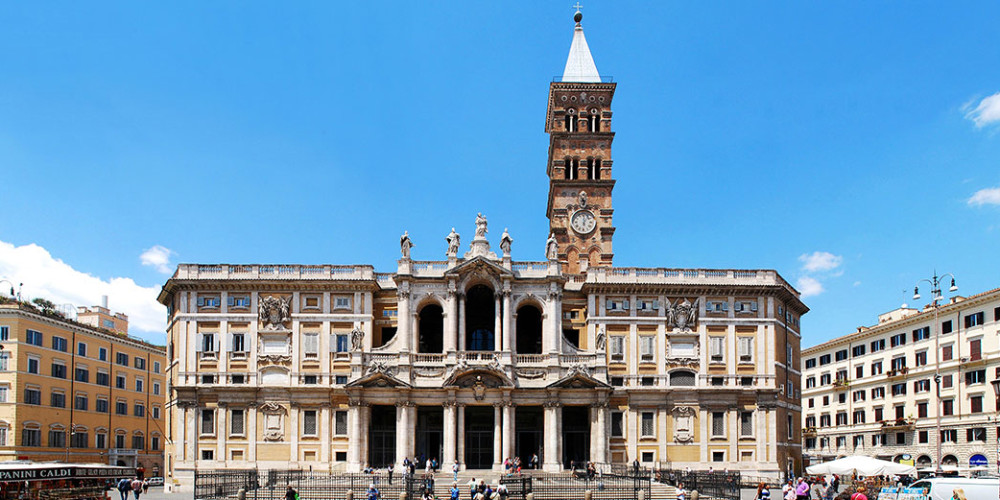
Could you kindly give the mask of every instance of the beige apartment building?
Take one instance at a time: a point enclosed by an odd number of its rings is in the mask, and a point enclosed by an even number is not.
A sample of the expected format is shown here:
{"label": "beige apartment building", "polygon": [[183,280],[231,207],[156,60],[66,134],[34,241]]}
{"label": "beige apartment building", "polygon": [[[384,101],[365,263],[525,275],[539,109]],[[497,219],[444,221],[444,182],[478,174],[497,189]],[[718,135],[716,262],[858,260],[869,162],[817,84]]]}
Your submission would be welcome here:
{"label": "beige apartment building", "polygon": [[163,450],[168,433],[164,427],[165,379],[166,362],[165,349],[116,332],[67,319],[54,312],[44,312],[30,305],[5,300],[0,308],[0,460],[58,461],[84,463],[103,463],[143,468],[147,476],[161,475],[163,470]]}
{"label": "beige apartment building", "polygon": [[[637,460],[647,467],[742,470],[774,476],[800,468],[799,320],[807,310],[796,291],[774,270],[639,268],[613,266],[613,140],[611,103],[617,85],[598,74],[578,21],[564,75],[550,85],[545,127],[550,139],[547,164],[549,239],[532,243],[545,254],[545,261],[514,260],[517,250],[507,229],[490,240],[487,218],[479,213],[466,247],[455,229],[442,228],[439,260],[416,260],[409,233],[399,238],[401,257],[392,272],[377,273],[371,265],[183,264],[165,284],[158,300],[168,307],[168,355],[171,363],[166,467],[168,479],[188,488],[195,470],[254,467],[357,471],[367,465],[382,467],[420,456],[469,469],[499,470],[505,458],[538,456],[542,467],[552,472],[570,468],[571,463],[625,464]],[[420,241],[418,248],[431,255],[435,243]]]}
{"label": "beige apartment building", "polygon": [[911,461],[919,467],[937,467],[939,444],[942,465],[967,467],[997,464],[998,414],[1000,408],[993,388],[1000,377],[1000,288],[968,297],[957,296],[919,309],[901,308],[879,316],[878,324],[802,351],[804,388],[802,393],[804,454],[813,463],[856,454],[898,461]]}

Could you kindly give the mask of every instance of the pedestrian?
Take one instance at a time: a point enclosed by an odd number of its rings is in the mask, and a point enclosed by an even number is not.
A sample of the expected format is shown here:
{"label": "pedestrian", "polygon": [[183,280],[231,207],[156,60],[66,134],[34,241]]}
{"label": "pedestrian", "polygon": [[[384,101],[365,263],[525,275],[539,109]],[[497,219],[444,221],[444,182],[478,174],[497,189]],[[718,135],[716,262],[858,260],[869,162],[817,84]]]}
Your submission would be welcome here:
{"label": "pedestrian", "polygon": [[683,481],[677,484],[676,493],[676,500],[686,500],[687,491],[684,487]]}
{"label": "pedestrian", "polygon": [[139,500],[142,490],[143,483],[137,476],[131,483],[131,488],[133,492],[135,499]]}
{"label": "pedestrian", "polygon": [[369,488],[366,495],[368,500],[379,500],[381,497],[380,491],[376,488],[374,483],[370,483]]}
{"label": "pedestrian", "polygon": [[144,494],[147,493],[149,487],[149,483],[147,479],[143,479],[143,484],[142,489]]}
{"label": "pedestrian", "polygon": [[754,500],[770,500],[770,492],[768,487],[766,483],[762,482],[758,486],[756,495]]}
{"label": "pedestrian", "polygon": [[476,478],[471,478],[468,484],[470,493],[470,500],[474,500],[478,490],[478,485],[475,479]]}
{"label": "pedestrian", "polygon": [[810,500],[823,500],[824,489],[822,483],[821,485],[821,480],[814,480],[810,488]]}
{"label": "pedestrian", "polygon": [[298,500],[298,494],[296,490],[290,485],[288,485],[286,489],[285,496],[285,500]]}
{"label": "pedestrian", "polygon": [[796,500],[809,500],[809,485],[802,477],[798,477],[798,482],[795,489],[796,495]]}
{"label": "pedestrian", "polygon": [[497,487],[497,493],[499,496],[500,500],[507,500],[509,493],[506,484],[500,482]]}
{"label": "pedestrian", "polygon": [[459,500],[460,490],[459,490],[457,482],[455,482],[450,490],[450,500]]}
{"label": "pedestrian", "polygon": [[120,494],[122,500],[128,500],[129,492],[131,489],[131,481],[127,478],[122,478],[117,484],[117,488]]}
{"label": "pedestrian", "polygon": [[967,500],[966,496],[963,489],[962,488],[958,488],[953,490],[953,494],[952,499],[955,500]]}
{"label": "pedestrian", "polygon": [[458,474],[460,467],[459,463],[457,460],[453,463],[452,467],[453,473],[453,481],[457,483],[458,478]]}
{"label": "pedestrian", "polygon": [[850,500],[868,500],[866,493],[866,488],[863,486],[858,486],[855,493],[851,495]]}

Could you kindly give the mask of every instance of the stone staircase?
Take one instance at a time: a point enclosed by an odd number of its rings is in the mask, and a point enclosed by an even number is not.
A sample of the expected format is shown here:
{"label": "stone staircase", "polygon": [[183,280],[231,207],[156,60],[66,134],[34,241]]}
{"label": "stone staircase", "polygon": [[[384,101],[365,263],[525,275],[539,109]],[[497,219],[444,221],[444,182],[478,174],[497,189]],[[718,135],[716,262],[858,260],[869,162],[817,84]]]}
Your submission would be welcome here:
{"label": "stone staircase", "polygon": [[[458,473],[458,486],[461,492],[460,499],[468,499],[469,480],[475,479],[477,483],[481,480],[495,486],[503,473],[491,470],[463,470]],[[676,488],[669,485],[650,481],[650,493],[647,500],[676,500]],[[436,484],[436,490],[438,494],[445,493],[449,490],[454,482],[452,473],[448,471],[435,474]],[[536,500],[545,500],[544,495],[535,495]],[[594,498],[601,498],[600,494],[595,494]],[[570,473],[566,472],[565,476],[570,478]]]}

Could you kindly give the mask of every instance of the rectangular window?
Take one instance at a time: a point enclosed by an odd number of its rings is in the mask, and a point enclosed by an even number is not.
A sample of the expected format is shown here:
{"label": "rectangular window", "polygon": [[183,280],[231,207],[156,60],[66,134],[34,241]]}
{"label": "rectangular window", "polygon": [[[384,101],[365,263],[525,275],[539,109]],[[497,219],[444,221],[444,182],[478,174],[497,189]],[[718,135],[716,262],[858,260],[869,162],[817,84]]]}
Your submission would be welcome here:
{"label": "rectangular window", "polygon": [[941,355],[942,361],[948,361],[953,359],[953,345],[946,345],[942,347],[942,353]]}
{"label": "rectangular window", "polygon": [[885,349],[885,339],[881,339],[872,341],[870,345],[870,349],[872,353],[878,352]]}
{"label": "rectangular window", "polygon": [[95,406],[95,411],[102,413],[108,413],[109,409],[109,401],[106,399],[97,398]]}
{"label": "rectangular window", "polygon": [[345,411],[336,411],[335,414],[334,434],[338,436],[342,436],[347,434],[348,430],[348,413]]}
{"label": "rectangular window", "polygon": [[898,383],[892,385],[891,395],[895,396],[904,395],[906,394],[906,383]]}
{"label": "rectangular window", "polygon": [[966,385],[970,385],[979,384],[985,383],[986,379],[985,374],[985,369],[979,370],[969,371],[965,373]]}
{"label": "rectangular window", "polygon": [[640,357],[641,361],[654,361],[654,350],[655,338],[650,335],[640,335]]}
{"label": "rectangular window", "polygon": [[54,336],[52,338],[52,349],[62,352],[68,352],[68,348],[67,339],[62,337]]}
{"label": "rectangular window", "polygon": [[957,429],[951,429],[949,430],[941,430],[941,439],[943,443],[953,443],[957,442]]}
{"label": "rectangular window", "polygon": [[930,379],[925,379],[923,380],[919,380],[914,382],[914,393],[918,393],[929,392],[931,387],[930,383]]}
{"label": "rectangular window", "polygon": [[971,406],[970,413],[975,414],[982,413],[983,409],[983,396],[978,395],[970,397],[970,408]]}
{"label": "rectangular window", "polygon": [[953,327],[952,320],[948,320],[941,323],[941,334],[949,334],[953,332]]}
{"label": "rectangular window", "polygon": [[924,366],[928,364],[927,357],[927,350],[915,353],[915,366],[919,367],[920,366]]}
{"label": "rectangular window", "polygon": [[848,420],[847,413],[845,412],[838,412],[836,416],[836,424],[839,425],[846,425],[848,424]]}
{"label": "rectangular window", "polygon": [[116,415],[126,416],[128,415],[127,408],[127,402],[123,401],[116,401]]}
{"label": "rectangular window", "polygon": [[56,430],[54,429],[49,431],[48,440],[48,447],[66,448],[66,432],[62,430]]}
{"label": "rectangular window", "polygon": [[866,418],[866,414],[864,410],[855,410],[853,413],[853,424],[861,424],[865,423]]}
{"label": "rectangular window", "polygon": [[740,412],[740,433],[741,437],[753,437],[754,434],[753,429],[753,412],[749,411]]}
{"label": "rectangular window", "polygon": [[41,391],[37,389],[31,388],[26,388],[24,392],[24,399],[26,404],[41,405]]}
{"label": "rectangular window", "polygon": [[946,416],[950,416],[954,414],[954,401],[950,399],[941,401],[942,409],[942,415]]}
{"label": "rectangular window", "polygon": [[159,406],[155,406],[153,407],[152,408],[152,418],[155,419],[159,419],[161,415],[160,414],[160,408]]}
{"label": "rectangular window", "polygon": [[900,357],[896,357],[891,360],[891,369],[897,372],[899,372],[906,368],[906,359],[904,355]]}
{"label": "rectangular window", "polygon": [[853,392],[853,401],[856,402],[861,402],[866,400],[866,392],[863,390],[858,390]]}
{"label": "rectangular window", "polygon": [[88,409],[88,397],[85,395],[77,395],[74,399],[74,410],[87,411]]}
{"label": "rectangular window", "polygon": [[123,434],[119,434],[115,435],[115,448],[118,449],[124,449],[125,447],[125,435]]}
{"label": "rectangular window", "polygon": [[821,375],[820,380],[820,385],[823,386],[831,384],[832,381],[830,373],[826,373]]}
{"label": "rectangular window", "polygon": [[146,360],[143,358],[139,357],[135,357],[133,361],[134,361],[134,368],[142,370],[145,370],[146,366]]}
{"label": "rectangular window", "polygon": [[50,399],[50,406],[58,408],[66,408],[65,394],[58,392],[52,392]]}
{"label": "rectangular window", "polygon": [[978,312],[976,313],[964,316],[964,322],[965,328],[970,328],[984,324],[984,312]]}
{"label": "rectangular window", "polygon": [[243,409],[234,409],[230,411],[230,434],[237,435],[243,435],[245,431],[244,430],[244,416],[245,414]]}
{"label": "rectangular window", "polygon": [[75,381],[85,383],[89,383],[89,369],[82,367],[77,367],[75,370],[74,379]]}
{"label": "rectangular window", "polygon": [[241,353],[246,352],[245,341],[245,333],[240,332],[238,333],[232,333],[232,342],[231,351]]}
{"label": "rectangular window", "polygon": [[820,426],[823,427],[829,427],[831,424],[831,416],[827,414],[825,414],[820,416]]}
{"label": "rectangular window", "polygon": [[126,389],[126,376],[122,375],[117,375],[116,378],[116,388],[118,389],[122,389],[122,390]]}
{"label": "rectangular window", "polygon": [[951,388],[953,385],[953,379],[952,375],[945,375],[940,379],[942,380],[941,384],[942,388]]}
{"label": "rectangular window", "polygon": [[135,382],[135,388],[136,392],[143,392],[144,388],[144,381],[141,379],[136,379]]}
{"label": "rectangular window", "polygon": [[144,417],[145,415],[145,406],[141,403],[135,403],[134,406],[134,411],[133,413],[135,417]]}
{"label": "rectangular window", "polygon": [[100,347],[98,353],[99,354],[98,359],[101,361],[107,361],[107,349],[103,347]]}
{"label": "rectangular window", "polygon": [[241,309],[245,309],[250,307],[250,299],[248,295],[229,295],[227,298],[227,303],[228,307],[232,308]]}
{"label": "rectangular window", "polygon": [[351,301],[349,297],[335,297],[334,308],[337,309],[350,309],[351,305],[350,304]]}
{"label": "rectangular window", "polygon": [[864,445],[864,435],[855,435],[857,436],[853,436],[853,446],[856,448],[865,446]]}
{"label": "rectangular window", "polygon": [[214,333],[202,333],[201,336],[200,352],[209,353],[216,351],[215,347],[216,347],[215,337]]}
{"label": "rectangular window", "polygon": [[67,378],[66,367],[64,364],[58,363],[53,363],[51,366],[51,376],[56,378],[65,379]]}
{"label": "rectangular window", "polygon": [[872,362],[871,367],[871,375],[874,376],[879,375],[883,373],[883,370],[882,361],[875,361],[877,362]]}
{"label": "rectangular window", "polygon": [[977,442],[982,443],[986,442],[987,437],[985,428],[966,428],[967,436],[967,441],[971,443]]}
{"label": "rectangular window", "polygon": [[80,431],[75,431],[71,433],[71,447],[78,448],[87,448],[89,439],[89,433]]}
{"label": "rectangular window", "polygon": [[29,344],[41,347],[43,344],[43,334],[40,332],[35,330],[27,329],[26,332],[26,342]]}
{"label": "rectangular window", "polygon": [[9,353],[5,352],[0,352],[0,371],[5,371],[9,370]]}
{"label": "rectangular window", "polygon": [[160,362],[156,361],[154,361],[153,364],[153,372],[159,374],[161,369],[161,367]]}
{"label": "rectangular window", "polygon": [[747,336],[739,337],[739,342],[738,346],[739,350],[739,362],[748,363],[753,362],[754,338]]}
{"label": "rectangular window", "polygon": [[99,371],[96,375],[96,383],[102,386],[106,386],[106,387],[110,385],[109,378],[109,374],[105,372]]}
{"label": "rectangular window", "polygon": [[200,433],[204,435],[211,435],[215,433],[214,414],[214,410],[205,408],[201,410],[201,422]]}
{"label": "rectangular window", "polygon": [[641,437],[655,437],[655,414],[652,412],[641,412]]}
{"label": "rectangular window", "polygon": [[893,335],[890,339],[890,347],[895,347],[907,344],[906,343],[906,336],[904,332],[899,334]]}
{"label": "rectangular window", "polygon": [[82,357],[86,357],[87,353],[87,344],[83,343],[84,342],[79,342],[78,345],[77,355]]}
{"label": "rectangular window", "polygon": [[848,352],[845,348],[844,350],[840,350],[835,353],[835,357],[836,361],[843,361],[847,359],[848,357]]}
{"label": "rectangular window", "polygon": [[319,348],[318,345],[318,341],[319,335],[315,333],[307,333],[302,336],[303,342],[303,352],[306,358],[317,357]]}
{"label": "rectangular window", "polygon": [[107,434],[95,434],[95,447],[99,449],[104,449],[107,445]]}
{"label": "rectangular window", "polygon": [[624,416],[623,412],[617,411],[611,413],[611,438],[620,438],[624,437]]}
{"label": "rectangular window", "polygon": [[158,382],[154,382],[153,385],[153,395],[160,395],[160,383]]}
{"label": "rectangular window", "polygon": [[318,434],[317,427],[317,412],[314,410],[307,410],[303,412],[303,435],[310,436],[314,436]]}
{"label": "rectangular window", "polygon": [[928,418],[928,402],[918,402],[917,405],[917,414],[918,418]]}
{"label": "rectangular window", "polygon": [[144,449],[144,437],[140,435],[134,435],[132,438],[132,449],[140,450]]}
{"label": "rectangular window", "polygon": [[897,420],[902,419],[904,418],[905,412],[905,405],[898,405],[894,407],[895,413],[895,417]]}
{"label": "rectangular window", "polygon": [[40,429],[23,429],[22,434],[22,446],[31,447],[41,447],[41,433]]}
{"label": "rectangular window", "polygon": [[6,385],[0,385],[0,403],[4,403],[8,402],[8,395],[9,387]]}
{"label": "rectangular window", "polygon": [[725,437],[725,412],[712,412],[712,437]]}
{"label": "rectangular window", "polygon": [[611,336],[610,350],[611,356],[611,361],[620,361],[624,360],[624,336]]}
{"label": "rectangular window", "polygon": [[855,346],[852,349],[852,355],[853,357],[857,357],[865,355],[866,351],[866,346],[863,344]]}
{"label": "rectangular window", "polygon": [[150,449],[153,451],[159,451],[160,447],[160,438],[156,436],[152,436],[151,439]]}
{"label": "rectangular window", "polygon": [[863,378],[864,369],[864,365],[857,365],[856,368],[856,379],[860,379]]}
{"label": "rectangular window", "polygon": [[819,363],[821,366],[826,365],[831,363],[831,356],[828,354],[824,354],[826,355],[821,355],[819,359]]}
{"label": "rectangular window", "polygon": [[929,339],[930,337],[930,327],[926,326],[912,331],[913,339],[914,342]]}
{"label": "rectangular window", "polygon": [[27,369],[28,373],[33,374],[38,374],[39,370],[40,360],[37,358],[29,357],[27,361]]}
{"label": "rectangular window", "polygon": [[0,326],[0,341],[8,341],[9,339],[9,326]]}
{"label": "rectangular window", "polygon": [[982,359],[982,349],[981,351],[982,339],[975,339],[970,341],[970,361],[977,361]]}
{"label": "rectangular window", "polygon": [[129,366],[129,357],[127,353],[118,352],[116,355],[116,364],[123,366]]}
{"label": "rectangular window", "polygon": [[815,368],[816,366],[816,358],[810,358],[805,361],[805,368],[808,369]]}
{"label": "rectangular window", "polygon": [[874,419],[877,423],[878,422],[883,420],[883,411],[884,411],[882,407],[877,407],[875,408],[874,409]]}
{"label": "rectangular window", "polygon": [[885,444],[885,435],[883,434],[876,434],[872,435],[872,445],[875,446],[881,446]]}
{"label": "rectangular window", "polygon": [[724,360],[725,338],[718,336],[709,337],[710,344],[710,362],[721,362]]}
{"label": "rectangular window", "polygon": [[335,334],[335,352],[348,352],[348,334]]}
{"label": "rectangular window", "polygon": [[347,376],[345,375],[335,375],[335,384],[340,385],[346,384],[347,382]]}
{"label": "rectangular window", "polygon": [[808,377],[806,380],[806,388],[814,388],[816,385],[816,381],[815,377]]}

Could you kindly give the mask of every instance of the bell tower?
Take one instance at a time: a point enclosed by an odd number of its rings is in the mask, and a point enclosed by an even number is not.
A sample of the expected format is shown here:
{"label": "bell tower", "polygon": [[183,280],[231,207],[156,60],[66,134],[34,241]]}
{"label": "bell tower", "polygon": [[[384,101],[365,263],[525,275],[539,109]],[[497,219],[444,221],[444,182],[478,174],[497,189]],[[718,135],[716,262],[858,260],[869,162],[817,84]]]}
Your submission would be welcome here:
{"label": "bell tower", "polygon": [[550,184],[547,207],[550,229],[558,243],[558,256],[563,272],[573,274],[585,272],[588,267],[611,266],[613,257],[612,240],[614,233],[612,195],[613,186],[611,148],[614,134],[611,130],[611,103],[616,86],[609,78],[600,76],[586,41],[581,23],[582,13],[578,10],[574,17],[575,25],[573,39],[563,75],[554,79],[550,86],[545,129],[550,137],[547,170]]}

